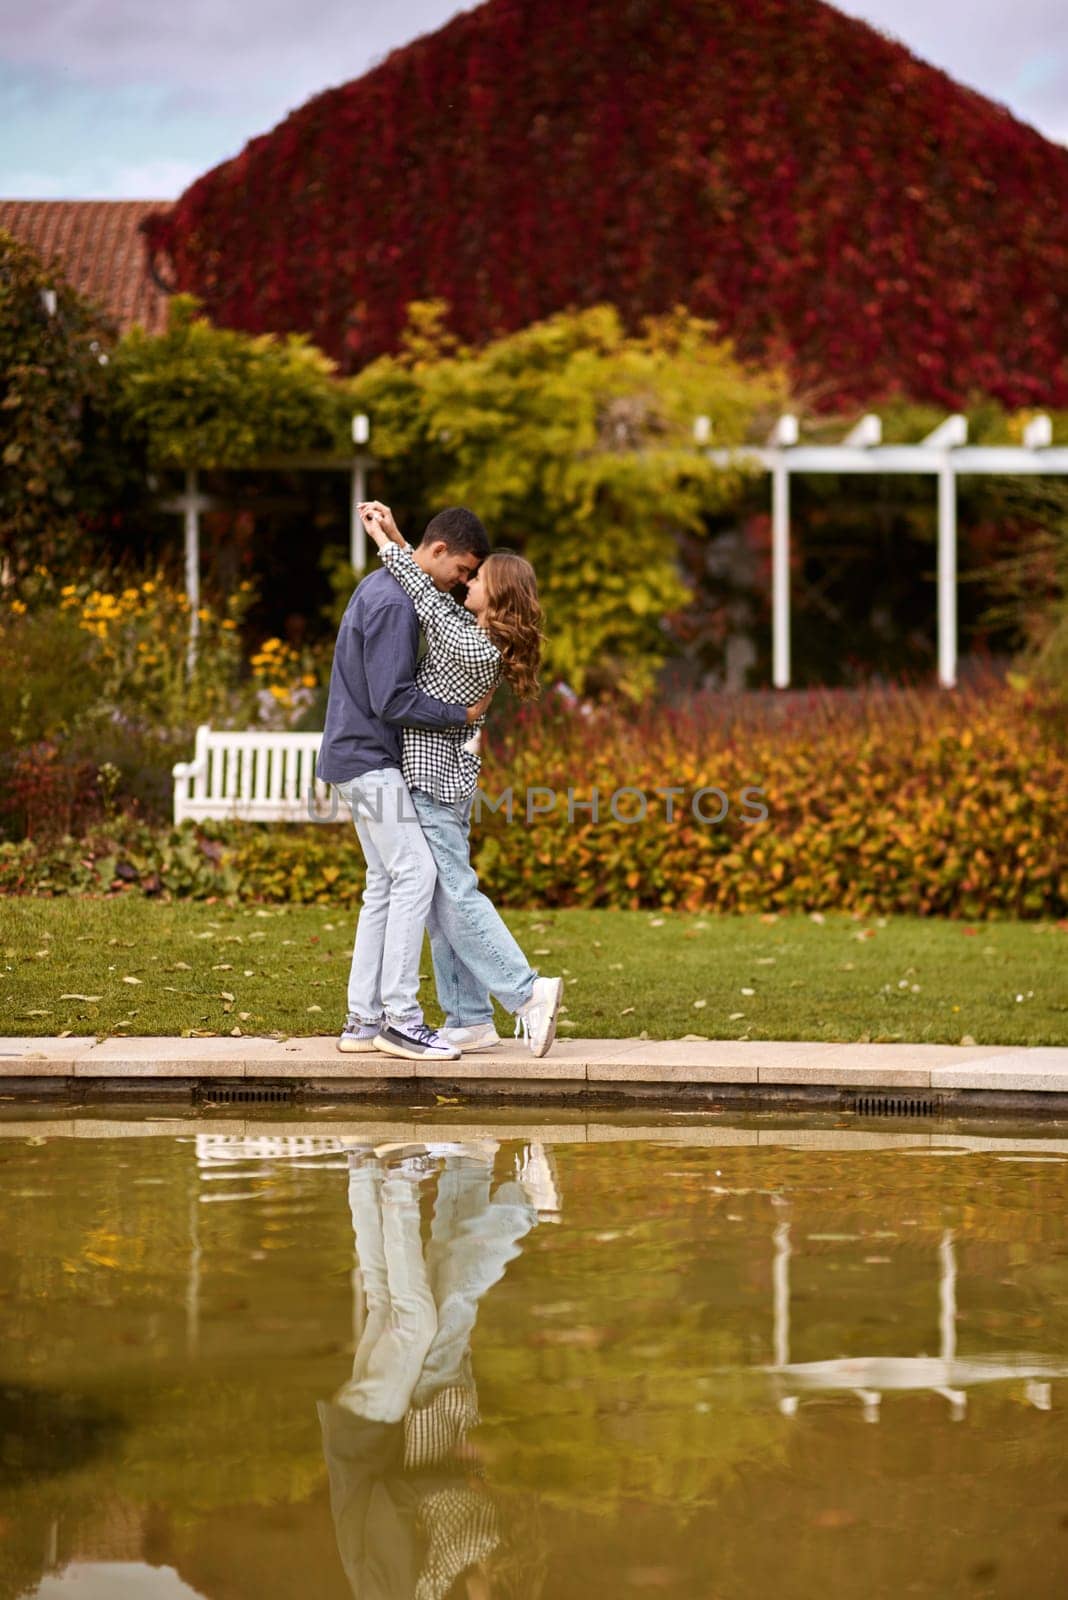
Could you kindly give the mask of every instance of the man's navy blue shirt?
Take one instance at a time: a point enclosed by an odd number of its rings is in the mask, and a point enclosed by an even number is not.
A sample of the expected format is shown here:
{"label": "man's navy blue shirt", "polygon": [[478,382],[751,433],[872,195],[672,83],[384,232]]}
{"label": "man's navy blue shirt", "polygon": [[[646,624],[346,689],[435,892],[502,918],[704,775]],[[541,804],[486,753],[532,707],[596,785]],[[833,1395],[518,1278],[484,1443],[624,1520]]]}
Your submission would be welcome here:
{"label": "man's navy blue shirt", "polygon": [[414,687],[420,631],[413,603],[386,569],[380,569],[367,576],[357,587],[344,614],[335,645],[324,730],[317,766],[319,779],[338,784],[376,769],[401,767],[403,725],[434,729],[466,725],[466,707],[433,699]]}

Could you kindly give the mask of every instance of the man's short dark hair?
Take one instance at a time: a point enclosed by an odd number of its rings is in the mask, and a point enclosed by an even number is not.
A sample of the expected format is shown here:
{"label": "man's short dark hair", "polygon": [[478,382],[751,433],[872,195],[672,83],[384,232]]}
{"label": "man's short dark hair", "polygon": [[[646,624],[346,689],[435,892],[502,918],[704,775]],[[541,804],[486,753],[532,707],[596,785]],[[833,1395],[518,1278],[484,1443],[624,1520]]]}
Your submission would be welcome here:
{"label": "man's short dark hair", "polygon": [[421,545],[426,546],[438,541],[444,542],[451,553],[465,552],[482,560],[491,552],[487,532],[480,518],[472,511],[464,507],[449,507],[435,515],[428,524],[421,539]]}

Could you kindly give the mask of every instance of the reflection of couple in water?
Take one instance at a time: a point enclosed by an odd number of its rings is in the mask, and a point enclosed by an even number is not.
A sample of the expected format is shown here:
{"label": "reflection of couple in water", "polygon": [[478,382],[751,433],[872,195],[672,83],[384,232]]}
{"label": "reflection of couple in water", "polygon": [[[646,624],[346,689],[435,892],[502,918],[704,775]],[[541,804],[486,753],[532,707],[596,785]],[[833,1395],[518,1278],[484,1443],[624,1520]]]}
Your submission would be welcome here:
{"label": "reflection of couple in water", "polygon": [[[527,1146],[512,1177],[492,1189],[495,1142],[367,1149],[349,1154],[349,1199],[367,1313],[349,1380],[319,1410],[339,1552],[355,1597],[367,1600],[496,1600],[506,1591],[497,1581],[512,1561],[495,1504],[484,1486],[478,1454],[467,1436],[480,1419],[469,1344],[481,1297],[500,1277],[539,1218],[557,1212],[556,1188],[548,1157],[540,1144]],[[429,1243],[424,1254],[420,1220],[420,1189],[439,1171]]]}

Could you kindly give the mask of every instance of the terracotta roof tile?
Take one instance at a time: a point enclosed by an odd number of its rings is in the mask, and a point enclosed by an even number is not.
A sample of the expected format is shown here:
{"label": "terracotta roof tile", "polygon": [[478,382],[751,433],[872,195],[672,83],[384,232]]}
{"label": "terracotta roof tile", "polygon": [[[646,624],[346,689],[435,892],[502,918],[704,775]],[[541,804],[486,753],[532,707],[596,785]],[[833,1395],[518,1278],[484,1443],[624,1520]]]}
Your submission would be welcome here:
{"label": "terracotta roof tile", "polygon": [[165,326],[167,297],[148,276],[144,240],[138,225],[149,212],[169,209],[163,202],[148,200],[64,201],[0,200],[0,227],[34,249],[46,261],[56,256],[61,261],[65,277],[75,288],[101,304],[124,332],[138,322],[150,332],[161,332]]}

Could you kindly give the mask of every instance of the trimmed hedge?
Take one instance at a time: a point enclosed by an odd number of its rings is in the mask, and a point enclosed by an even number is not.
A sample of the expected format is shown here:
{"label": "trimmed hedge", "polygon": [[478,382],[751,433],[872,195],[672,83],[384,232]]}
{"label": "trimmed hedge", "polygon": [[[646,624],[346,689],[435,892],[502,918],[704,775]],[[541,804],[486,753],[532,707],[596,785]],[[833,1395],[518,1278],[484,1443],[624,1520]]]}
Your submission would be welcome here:
{"label": "trimmed hedge", "polygon": [[[850,910],[866,915],[908,913],[965,918],[1068,916],[1068,733],[1062,704],[1033,690],[996,686],[952,695],[917,691],[859,698],[828,694],[699,704],[682,713],[653,708],[632,720],[617,711],[552,705],[518,713],[484,765],[483,791],[493,802],[512,790],[513,820],[486,807],[472,835],[475,859],[485,890],[502,906],[662,907],[723,912]],[[140,892],[165,896],[213,896],[355,906],[363,887],[362,854],[344,826],[214,824],[161,831],[121,818],[96,836],[51,846],[0,844],[0,890],[10,893],[64,894]],[[696,820],[692,797],[714,787],[726,792],[729,810],[720,824]],[[708,818],[723,804],[707,792],[697,802]],[[761,801],[769,813],[763,822],[742,820]],[[645,798],[646,820],[632,823],[621,819],[637,810]],[[602,815],[595,823],[588,808],[598,788]],[[677,788],[670,822],[664,788]]]}

